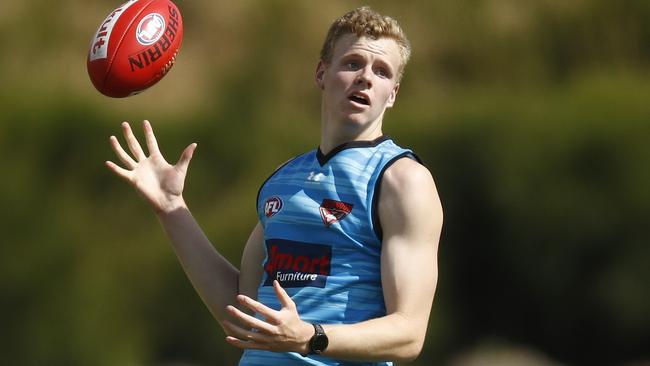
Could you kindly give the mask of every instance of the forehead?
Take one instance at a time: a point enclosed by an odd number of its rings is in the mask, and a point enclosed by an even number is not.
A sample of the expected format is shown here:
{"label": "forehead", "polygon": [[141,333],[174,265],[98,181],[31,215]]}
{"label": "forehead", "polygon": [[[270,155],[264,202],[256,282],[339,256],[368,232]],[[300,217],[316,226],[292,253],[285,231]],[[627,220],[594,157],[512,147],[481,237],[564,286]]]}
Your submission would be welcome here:
{"label": "forehead", "polygon": [[366,37],[358,37],[354,34],[346,34],[337,40],[334,47],[333,60],[351,54],[360,54],[380,58],[390,63],[397,69],[400,63],[400,50],[396,41],[390,38],[384,38],[374,39]]}

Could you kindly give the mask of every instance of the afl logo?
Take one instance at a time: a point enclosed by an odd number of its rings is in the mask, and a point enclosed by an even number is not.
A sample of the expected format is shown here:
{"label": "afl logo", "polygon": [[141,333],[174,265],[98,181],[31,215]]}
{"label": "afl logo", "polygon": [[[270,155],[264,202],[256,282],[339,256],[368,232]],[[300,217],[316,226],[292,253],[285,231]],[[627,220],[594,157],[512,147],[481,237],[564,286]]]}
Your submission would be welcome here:
{"label": "afl logo", "polygon": [[138,42],[143,45],[147,46],[152,44],[159,40],[163,34],[165,29],[165,21],[163,17],[159,14],[155,13],[151,13],[146,16],[142,19],[138,25],[136,32],[136,37]]}
{"label": "afl logo", "polygon": [[277,196],[273,196],[266,200],[264,207],[264,212],[266,217],[269,218],[282,210],[283,204],[282,200]]}

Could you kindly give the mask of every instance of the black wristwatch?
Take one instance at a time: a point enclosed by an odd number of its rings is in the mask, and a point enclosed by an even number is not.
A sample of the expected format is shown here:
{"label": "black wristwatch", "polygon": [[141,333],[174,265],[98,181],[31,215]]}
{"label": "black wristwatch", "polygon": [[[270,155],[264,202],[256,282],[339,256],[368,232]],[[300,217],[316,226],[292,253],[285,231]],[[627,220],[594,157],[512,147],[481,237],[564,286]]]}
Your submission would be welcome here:
{"label": "black wristwatch", "polygon": [[329,343],[328,338],[324,331],[323,327],[319,324],[312,324],[316,333],[312,337],[309,342],[309,354],[320,354],[325,351]]}

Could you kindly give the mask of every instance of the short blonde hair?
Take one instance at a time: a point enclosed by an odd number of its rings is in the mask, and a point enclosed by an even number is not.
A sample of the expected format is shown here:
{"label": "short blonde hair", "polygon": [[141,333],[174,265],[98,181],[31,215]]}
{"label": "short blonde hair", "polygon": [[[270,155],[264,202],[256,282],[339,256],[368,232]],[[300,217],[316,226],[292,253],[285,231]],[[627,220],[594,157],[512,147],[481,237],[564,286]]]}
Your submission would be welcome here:
{"label": "short blonde hair", "polygon": [[400,52],[400,63],[397,81],[401,80],[405,67],[409,60],[411,53],[411,45],[405,33],[397,21],[391,17],[382,15],[373,10],[369,6],[366,6],[350,11],[334,21],[330,27],[323,45],[320,55],[322,61],[329,64],[332,60],[335,44],[341,37],[347,34],[355,34],[359,37],[368,37],[373,39],[388,38],[393,39],[398,45]]}

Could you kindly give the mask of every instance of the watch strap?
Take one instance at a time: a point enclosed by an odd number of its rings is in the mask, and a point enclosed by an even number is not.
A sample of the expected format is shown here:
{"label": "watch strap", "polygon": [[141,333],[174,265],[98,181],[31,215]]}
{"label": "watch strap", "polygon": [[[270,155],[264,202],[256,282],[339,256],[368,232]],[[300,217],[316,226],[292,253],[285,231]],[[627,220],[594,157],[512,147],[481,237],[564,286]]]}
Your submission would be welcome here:
{"label": "watch strap", "polygon": [[320,354],[327,348],[328,344],[328,339],[323,328],[320,324],[313,323],[314,330],[314,334],[309,342],[309,354]]}

